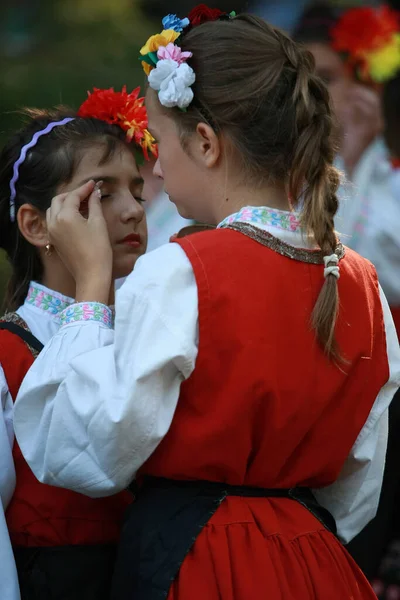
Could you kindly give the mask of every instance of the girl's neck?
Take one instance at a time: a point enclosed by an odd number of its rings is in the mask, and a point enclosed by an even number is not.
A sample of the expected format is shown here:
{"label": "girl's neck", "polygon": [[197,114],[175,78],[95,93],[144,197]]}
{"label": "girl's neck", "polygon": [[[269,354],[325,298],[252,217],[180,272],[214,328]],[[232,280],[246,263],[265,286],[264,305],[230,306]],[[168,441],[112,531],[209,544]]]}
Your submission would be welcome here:
{"label": "girl's neck", "polygon": [[71,275],[66,269],[61,268],[56,270],[50,269],[46,269],[41,283],[45,286],[51,290],[59,293],[63,295],[71,298],[75,298],[76,288],[74,279]]}
{"label": "girl's neck", "polygon": [[271,186],[255,189],[236,187],[226,194],[226,198],[219,203],[216,207],[215,214],[215,220],[217,224],[230,215],[239,211],[246,206],[266,206],[275,209],[286,211],[290,211],[291,207],[285,187],[283,186]]}
{"label": "girl's neck", "polygon": [[[75,298],[76,294],[76,286],[75,281],[69,272],[62,263],[56,268],[45,268],[43,278],[41,282],[43,285],[51,290],[59,293],[70,298]],[[114,283],[113,283],[110,290],[109,305],[114,305],[115,301],[115,296]]]}

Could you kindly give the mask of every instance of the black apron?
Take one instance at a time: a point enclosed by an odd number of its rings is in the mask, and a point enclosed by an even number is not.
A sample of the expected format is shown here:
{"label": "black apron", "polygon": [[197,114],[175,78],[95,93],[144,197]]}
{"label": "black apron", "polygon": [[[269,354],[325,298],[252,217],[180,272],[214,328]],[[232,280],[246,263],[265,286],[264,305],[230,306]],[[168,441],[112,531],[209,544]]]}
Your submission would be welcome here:
{"label": "black apron", "polygon": [[[78,545],[47,547],[13,547],[19,582],[21,600],[109,600],[111,584],[117,550],[116,545],[108,544],[97,545]],[[21,338],[29,347],[36,356],[43,349],[43,345],[29,330],[14,322],[0,321],[0,330],[7,330]]]}
{"label": "black apron", "polygon": [[336,535],[336,524],[331,514],[317,503],[309,488],[273,489],[251,488],[204,481],[177,481],[159,478],[146,477],[140,489],[132,485],[130,489],[136,495],[136,500],[128,509],[121,536],[113,582],[111,600],[158,600],[165,599],[182,563],[202,530],[227,496],[256,497],[284,497],[300,503],[317,517],[327,529]]}

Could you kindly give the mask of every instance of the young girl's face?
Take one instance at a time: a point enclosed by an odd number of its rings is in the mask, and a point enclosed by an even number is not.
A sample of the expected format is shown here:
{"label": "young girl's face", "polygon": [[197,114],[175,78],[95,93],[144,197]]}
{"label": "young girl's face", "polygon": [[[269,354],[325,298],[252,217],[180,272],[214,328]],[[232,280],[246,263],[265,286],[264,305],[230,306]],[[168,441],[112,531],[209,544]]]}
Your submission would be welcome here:
{"label": "young girl's face", "polygon": [[[66,185],[61,185],[57,193],[67,192],[75,189],[88,180],[103,181],[101,188],[103,213],[107,224],[108,232],[113,252],[113,279],[125,277],[131,272],[137,259],[146,251],[147,243],[147,228],[142,196],[143,180],[140,174],[132,152],[121,143],[114,153],[103,164],[104,145],[94,146],[86,151],[71,181]],[[87,205],[82,205],[82,214],[87,210]]]}
{"label": "young girl's face", "polygon": [[339,54],[334,51],[328,44],[316,42],[305,45],[314,56],[317,74],[322,78],[329,90],[334,110],[339,122],[343,121],[343,115],[347,105],[348,99],[348,95],[352,85],[352,81]]}
{"label": "young girl's face", "polygon": [[197,151],[202,143],[195,140],[187,149],[182,147],[181,138],[176,122],[163,111],[156,95],[150,88],[146,95],[146,104],[149,121],[149,129],[157,141],[159,157],[154,167],[154,175],[163,179],[165,192],[169,195],[170,199],[176,206],[178,211],[182,217],[205,223],[212,223],[211,209],[213,188],[210,170],[205,167],[200,158],[200,152]]}

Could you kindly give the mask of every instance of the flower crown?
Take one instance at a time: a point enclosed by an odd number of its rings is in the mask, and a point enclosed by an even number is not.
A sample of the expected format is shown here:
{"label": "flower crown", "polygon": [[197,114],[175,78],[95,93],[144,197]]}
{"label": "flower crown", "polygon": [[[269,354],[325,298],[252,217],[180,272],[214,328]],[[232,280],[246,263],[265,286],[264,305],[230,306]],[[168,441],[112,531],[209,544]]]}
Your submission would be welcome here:
{"label": "flower crown", "polygon": [[143,97],[139,97],[140,91],[139,87],[128,94],[124,85],[121,92],[115,92],[113,88],[105,89],[100,89],[94,88],[93,92],[88,92],[88,97],[79,108],[77,115],[84,118],[94,118],[119,126],[122,130],[126,131],[126,138],[128,142],[134,141],[141,149],[146,160],[149,160],[149,152],[157,157],[157,148],[154,139],[148,130],[148,119]]}
{"label": "flower crown", "polygon": [[236,16],[236,12],[226,13],[217,9],[212,9],[204,4],[200,4],[192,10],[187,18],[181,19],[176,14],[170,14],[163,18],[162,23],[164,30],[160,33],[150,37],[140,51],[140,59],[148,80],[150,87],[157,92],[161,104],[166,107],[178,107],[183,110],[189,106],[194,97],[192,87],[196,78],[194,71],[185,61],[193,56],[191,52],[184,52],[176,42],[180,39],[184,31],[207,22],[222,19],[230,19]]}
{"label": "flower crown", "polygon": [[363,7],[351,9],[345,12],[336,25],[332,28],[331,35],[333,49],[344,54],[347,63],[362,81],[379,83],[383,83],[393,77],[400,69],[400,27],[399,14],[385,5],[379,8]]}

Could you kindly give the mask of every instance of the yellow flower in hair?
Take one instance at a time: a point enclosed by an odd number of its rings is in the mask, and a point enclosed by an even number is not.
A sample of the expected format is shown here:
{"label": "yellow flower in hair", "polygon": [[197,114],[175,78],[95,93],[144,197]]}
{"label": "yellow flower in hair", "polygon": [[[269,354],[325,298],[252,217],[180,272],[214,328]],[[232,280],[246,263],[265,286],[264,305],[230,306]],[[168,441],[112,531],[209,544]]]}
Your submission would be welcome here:
{"label": "yellow flower in hair", "polygon": [[142,64],[141,62],[144,71],[147,76],[148,76],[154,67],[147,63],[143,61],[142,60]]}
{"label": "yellow flower in hair", "polygon": [[180,32],[170,29],[164,30],[159,34],[154,35],[149,38],[144,46],[140,49],[140,54],[144,56],[151,52],[157,52],[160,46],[166,46],[170,43],[174,43],[176,39],[180,36]]}
{"label": "yellow flower in hair", "polygon": [[368,64],[368,69],[371,79],[379,83],[385,82],[396,74],[400,69],[400,34],[396,33],[392,37],[389,43],[375,51],[367,54],[366,60]]}

